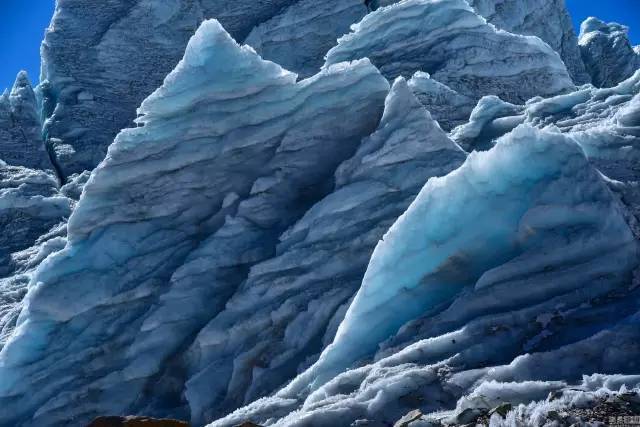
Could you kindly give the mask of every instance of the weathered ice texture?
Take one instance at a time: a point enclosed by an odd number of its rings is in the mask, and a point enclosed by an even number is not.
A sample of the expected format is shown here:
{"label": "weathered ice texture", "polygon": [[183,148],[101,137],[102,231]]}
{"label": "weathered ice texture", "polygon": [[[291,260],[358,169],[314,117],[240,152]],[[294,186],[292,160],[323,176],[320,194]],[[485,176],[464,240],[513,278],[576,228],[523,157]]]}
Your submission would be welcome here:
{"label": "weathered ice texture", "polygon": [[[640,366],[639,289],[632,280],[638,257],[637,239],[627,221],[626,210],[574,141],[557,131],[539,131],[525,124],[499,141],[491,151],[471,154],[463,166],[445,177],[429,180],[410,207],[389,230],[374,251],[361,287],[332,341],[316,363],[271,398],[260,400],[211,425],[216,427],[234,425],[241,419],[277,426],[350,425],[357,420],[390,424],[416,407],[426,414],[455,407],[449,423],[465,424],[471,410],[487,410],[505,401],[517,404],[544,399],[550,392],[581,384],[584,374],[636,374]],[[638,385],[637,375],[619,381],[631,387]]]}
{"label": "weathered ice texture", "polygon": [[44,115],[48,120],[44,128],[45,136],[56,158],[63,177],[93,169],[105,156],[107,148],[121,128],[132,127],[136,109],[142,100],[161,84],[164,77],[178,62],[191,35],[205,18],[217,18],[236,40],[243,41],[257,25],[264,23],[251,38],[266,57],[281,61],[293,71],[306,76],[316,73],[322,63],[322,58],[338,37],[348,31],[348,26],[364,15],[366,8],[357,0],[314,4],[299,0],[111,0],[88,3],[84,0],[57,0],[55,13],[42,46]]}
{"label": "weathered ice texture", "polygon": [[[204,421],[273,391],[299,370],[304,369],[331,340],[349,302],[360,284],[373,248],[388,228],[410,203],[424,183],[431,177],[444,175],[458,167],[465,160],[465,153],[449,139],[414,97],[403,78],[398,78],[387,98],[384,115],[376,132],[364,140],[354,157],[344,162],[335,174],[336,189],[307,212],[304,217],[282,235],[274,258],[252,267],[246,281],[227,303],[225,309],[202,330],[189,353],[191,378],[187,384],[187,394],[194,422]],[[192,273],[183,279],[182,293],[195,281]],[[163,314],[174,312],[178,306],[174,301]],[[205,300],[210,301],[215,295],[206,295]]]}
{"label": "weathered ice texture", "polygon": [[497,30],[476,14],[464,0],[407,0],[371,13],[353,27],[353,32],[341,38],[336,46],[327,53],[327,65],[343,61],[368,57],[388,79],[401,75],[409,78],[417,71],[427,72],[436,80],[465,95],[477,99],[485,95],[497,95],[511,102],[523,102],[536,95],[548,96],[566,92],[575,88],[560,57],[547,45],[538,38],[520,36]]}
{"label": "weathered ice texture", "polygon": [[0,159],[10,165],[39,169],[51,169],[52,167],[41,136],[41,126],[37,109],[36,98],[26,72],[22,71],[18,75],[10,92],[5,92],[0,98]]}
{"label": "weathered ice texture", "polygon": [[598,87],[609,87],[614,86],[633,75],[640,67],[640,55],[631,44],[628,37],[628,27],[615,23],[604,23],[596,18],[590,17],[582,23],[581,28],[579,43],[583,59],[588,71],[591,75],[593,84]]}
{"label": "weathered ice texture", "polygon": [[477,12],[499,28],[516,34],[537,36],[552,47],[555,51],[559,53],[575,83],[579,85],[592,81],[583,63],[572,21],[565,4],[565,0],[467,0]]}
{"label": "weathered ice texture", "polygon": [[71,213],[73,201],[59,194],[57,180],[51,171],[47,172],[40,170],[8,165],[0,161],[0,242],[0,349],[13,330],[29,280],[31,271],[51,252],[61,249],[65,232],[64,223]]}
{"label": "weathered ice texture", "polygon": [[350,26],[365,16],[367,9],[363,0],[330,0],[319,2],[315,0],[300,0],[287,9],[281,14],[258,26],[250,33],[245,42],[250,45],[265,59],[273,61],[290,70],[297,72],[300,77],[307,77],[316,73],[323,64],[325,55],[336,43],[339,37],[349,32]]}
{"label": "weathered ice texture", "polygon": [[[0,104],[0,427],[82,426],[99,416],[136,416],[188,420],[194,425],[235,426],[249,421],[268,426],[360,427],[403,426],[466,425],[491,418],[492,426],[552,425],[555,411],[598,406],[598,399],[633,399],[640,395],[640,279],[638,239],[640,230],[640,73],[637,69],[638,49],[629,44],[625,27],[589,19],[583,26],[580,53],[563,0],[60,0],[42,46],[42,84],[34,91],[23,72]],[[582,54],[601,89],[588,85]]]}
{"label": "weathered ice texture", "polygon": [[[184,57],[162,86],[140,105],[138,127],[120,132],[104,161],[93,172],[68,223],[68,243],[65,249],[48,258],[35,272],[16,330],[0,354],[0,419],[13,425],[30,426],[56,425],[71,418],[82,424],[102,414],[134,413],[136,408],[179,412],[170,392],[180,393],[180,377],[168,377],[179,382],[165,396],[154,385],[169,359],[179,354],[230,292],[240,284],[250,265],[273,254],[278,236],[329,190],[336,167],[355,152],[362,138],[375,130],[383,110],[388,83],[367,60],[337,64],[302,82],[296,82],[296,75],[258,57],[250,47],[239,47],[215,20],[205,21],[190,42]],[[199,266],[218,269],[219,276],[194,276],[176,311],[162,315],[163,295],[181,284],[182,272]],[[189,292],[198,293],[200,285],[210,287],[218,300],[191,299]]]}
{"label": "weathered ice texture", "polygon": [[453,128],[466,122],[468,119],[476,104],[473,98],[460,94],[449,87],[431,78],[429,74],[419,71],[417,71],[408,82],[409,86],[419,101],[430,113],[433,118],[437,120],[443,130],[449,131]]}
{"label": "weathered ice texture", "polygon": [[59,194],[56,178],[49,172],[16,166],[12,166],[0,161],[0,223],[4,232],[0,234],[0,278],[12,273],[20,264],[19,260],[13,258],[13,254],[31,247],[39,237],[69,216],[71,212],[71,200]]}
{"label": "weathered ice texture", "polygon": [[640,175],[637,165],[640,160],[640,71],[637,71],[632,77],[612,88],[601,88],[587,87],[572,93],[546,99],[535,98],[522,107],[507,103],[495,97],[482,98],[474,110],[468,123],[453,130],[451,134],[452,138],[467,150],[484,150],[493,146],[497,138],[507,133],[520,124],[525,122],[540,128],[552,126],[567,134],[579,143],[592,162],[609,177],[618,180],[628,182],[640,180]]}

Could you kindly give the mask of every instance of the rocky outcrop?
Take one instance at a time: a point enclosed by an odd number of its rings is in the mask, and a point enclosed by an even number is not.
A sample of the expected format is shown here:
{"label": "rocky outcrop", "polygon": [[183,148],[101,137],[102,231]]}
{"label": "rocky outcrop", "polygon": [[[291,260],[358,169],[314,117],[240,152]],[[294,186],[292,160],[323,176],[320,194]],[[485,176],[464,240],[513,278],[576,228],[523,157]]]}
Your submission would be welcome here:
{"label": "rocky outcrop", "polygon": [[188,422],[170,419],[157,419],[146,417],[137,417],[133,416],[125,417],[112,416],[110,417],[100,417],[91,422],[87,427],[189,427]]}
{"label": "rocky outcrop", "polygon": [[628,38],[628,27],[615,23],[605,23],[592,17],[582,22],[579,43],[583,59],[588,71],[591,75],[593,84],[598,87],[612,87],[632,76],[640,67],[640,55],[635,51]]}

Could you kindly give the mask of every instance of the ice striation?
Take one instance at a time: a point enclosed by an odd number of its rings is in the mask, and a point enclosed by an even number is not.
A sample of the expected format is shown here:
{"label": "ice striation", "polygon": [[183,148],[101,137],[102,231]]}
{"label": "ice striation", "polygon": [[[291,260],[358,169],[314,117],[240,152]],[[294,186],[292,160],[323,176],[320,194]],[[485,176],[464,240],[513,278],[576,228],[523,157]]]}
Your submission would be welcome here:
{"label": "ice striation", "polygon": [[591,82],[591,77],[587,72],[582,59],[572,21],[565,4],[565,0],[467,0],[478,13],[499,28],[515,34],[537,36],[559,53],[575,83],[579,85]]}
{"label": "ice striation", "polygon": [[339,39],[338,44],[327,53],[327,65],[339,62],[368,57],[388,79],[402,75],[409,78],[417,71],[427,72],[434,79],[467,96],[477,99],[485,95],[497,95],[511,102],[523,102],[534,96],[549,96],[570,91],[575,88],[559,55],[538,38],[516,35],[498,30],[476,14],[464,0],[406,0],[370,13],[361,21],[353,27],[353,31]]}
{"label": "ice striation", "polygon": [[321,3],[305,0],[110,0],[89,5],[82,0],[59,0],[43,45],[42,84],[34,92],[24,72],[0,102],[0,216],[5,232],[0,240],[0,426],[84,425],[95,416],[135,414],[191,420],[193,425],[233,426],[245,422],[284,426],[394,425],[469,424],[484,418],[493,425],[541,425],[558,422],[557,412],[638,396],[638,367],[640,192],[637,143],[640,136],[640,73],[633,61],[638,56],[621,25],[587,20],[578,47],[563,0],[329,0]]}
{"label": "ice striation", "polygon": [[[278,236],[329,190],[336,167],[355,152],[362,138],[376,129],[389,84],[367,60],[333,65],[310,79],[296,82],[296,75],[260,58],[251,48],[238,46],[216,21],[206,21],[190,41],[183,59],[139,109],[139,127],[121,131],[104,161],[94,170],[68,223],[68,242],[65,248],[38,265],[14,334],[0,353],[0,418],[15,425],[54,425],[68,419],[87,421],[96,415],[134,411],[138,408],[179,412],[170,396],[153,394],[151,385],[163,375],[164,363],[178,354],[218,306],[225,306],[225,292],[233,291],[250,265],[273,254]],[[218,276],[193,276],[175,311],[163,316],[164,294],[184,289],[184,271],[192,273],[199,267],[218,268]],[[218,301],[191,298],[206,285]]]}
{"label": "ice striation", "polygon": [[[565,0],[465,0],[473,7],[476,12],[498,28],[516,34],[538,37],[559,53],[575,83],[579,85],[591,82],[582,59],[572,21],[565,4]],[[370,4],[372,9],[391,5],[399,2],[399,0],[371,0]]]}
{"label": "ice striation", "polygon": [[44,99],[43,112],[48,120],[45,125],[45,136],[59,162],[63,177],[93,169],[104,157],[109,146],[121,128],[132,127],[139,104],[159,86],[166,75],[179,61],[189,39],[204,18],[217,17],[234,36],[241,40],[247,36],[253,27],[279,13],[297,0],[224,1],[216,0],[113,0],[88,4],[82,0],[57,0],[55,13],[42,46],[42,87]]}
{"label": "ice striation", "polygon": [[287,69],[296,71],[302,78],[313,75],[322,67],[325,54],[335,45],[338,38],[349,31],[351,25],[361,20],[367,14],[367,9],[363,0],[332,0],[321,2],[314,0],[301,0],[286,9],[280,14],[254,28],[244,42],[250,45],[264,58],[275,62]]}
{"label": "ice striation", "polygon": [[[92,4],[89,8],[82,0],[57,0],[56,11],[42,46],[43,65],[41,90],[43,95],[42,113],[46,120],[43,133],[62,178],[94,168],[104,157],[108,146],[120,129],[133,126],[137,105],[162,83],[163,78],[177,63],[190,36],[204,18],[217,18],[232,36],[251,45],[266,59],[273,60],[303,77],[314,75],[322,65],[323,57],[342,35],[349,31],[349,26],[359,21],[368,11],[377,7],[377,3],[358,0],[315,2],[308,0],[231,1],[209,0],[174,0],[163,2],[148,0],[114,0]],[[566,20],[566,11],[559,1],[546,1],[543,8],[535,8],[530,0],[521,12],[515,11],[511,1],[485,0],[475,6],[490,20],[508,31],[538,35],[561,54],[577,83],[584,81],[579,75],[579,63],[573,60],[573,36]],[[540,88],[538,95],[545,95],[555,90],[566,89],[567,82],[555,69],[560,61],[546,59],[539,61],[534,55],[546,55],[526,47],[533,57],[518,58],[514,55],[510,60],[521,63],[512,70],[541,74],[533,84]],[[492,56],[499,52],[495,45],[505,45],[499,40],[510,38],[505,33],[496,39],[486,27],[484,31],[473,30],[474,36],[459,34],[455,38],[474,37],[485,31],[482,40],[494,40],[489,46]],[[532,95],[529,90],[512,85],[507,90],[514,91],[513,97],[522,102]],[[473,95],[504,94],[490,85],[485,85],[488,92],[472,91]],[[559,77],[554,84],[543,84],[550,73]],[[414,58],[406,58],[415,71],[419,70]],[[466,54],[477,55],[467,41]],[[450,50],[439,55],[454,55]],[[563,29],[557,29],[555,24],[561,24]],[[461,76],[450,76],[454,80]]]}
{"label": "ice striation", "polygon": [[605,23],[591,16],[582,23],[579,41],[580,50],[588,71],[591,75],[593,84],[598,87],[611,87],[632,76],[640,67],[640,54],[631,44],[628,37],[628,27],[617,23]]}
{"label": "ice striation", "polygon": [[[415,98],[403,78],[397,78],[387,98],[384,114],[376,131],[363,141],[355,155],[340,166],[335,175],[336,188],[333,192],[309,209],[301,219],[281,236],[275,257],[252,267],[246,280],[221,311],[199,334],[189,352],[191,378],[187,383],[187,393],[193,420],[199,422],[270,393],[307,366],[331,340],[349,302],[359,286],[373,248],[388,228],[410,203],[424,183],[431,177],[444,175],[457,168],[465,160],[465,153],[450,140]],[[175,302],[163,315],[177,310]],[[194,283],[193,277],[184,283]]]}
{"label": "ice striation", "polygon": [[[638,288],[631,285],[638,254],[637,241],[627,219],[626,209],[597,170],[590,165],[579,145],[558,131],[539,130],[524,124],[500,140],[491,151],[472,153],[462,167],[442,178],[430,179],[410,207],[389,230],[374,251],[361,287],[332,341],[316,363],[271,398],[261,399],[210,425],[231,426],[243,420],[278,426],[324,426],[360,423],[392,423],[415,408],[451,423],[464,424],[471,411],[480,414],[505,401],[516,405],[543,400],[551,392],[581,385],[585,374],[636,374],[638,367]],[[638,376],[625,376],[618,383],[636,387]]]}
{"label": "ice striation", "polygon": [[431,78],[429,74],[418,70],[411,78],[408,82],[409,86],[422,105],[428,110],[433,118],[437,120],[441,127],[446,131],[450,131],[455,127],[466,123],[476,104],[474,99],[457,92],[449,87]]}
{"label": "ice striation", "polygon": [[159,86],[166,75],[179,61],[190,37],[205,18],[217,18],[236,40],[243,41],[248,37],[261,54],[306,77],[318,71],[325,53],[349,27],[366,13],[366,8],[361,0],[323,2],[318,5],[305,0],[169,0],[160,2],[155,0],[113,0],[88,4],[82,0],[57,0],[55,13],[42,46],[42,71],[43,113],[47,120],[43,131],[64,177],[92,169],[103,159],[109,146],[120,129],[133,126],[139,104]]}

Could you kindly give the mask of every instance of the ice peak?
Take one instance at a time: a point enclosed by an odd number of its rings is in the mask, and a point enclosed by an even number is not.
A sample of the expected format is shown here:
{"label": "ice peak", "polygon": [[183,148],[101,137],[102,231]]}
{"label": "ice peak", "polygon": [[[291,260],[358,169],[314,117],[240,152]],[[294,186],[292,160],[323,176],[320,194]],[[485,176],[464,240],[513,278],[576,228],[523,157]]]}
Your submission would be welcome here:
{"label": "ice peak", "polygon": [[[177,66],[165,79],[162,86],[147,98],[138,110],[138,114],[144,115],[137,122],[147,123],[154,118],[172,115],[197,102],[206,99],[214,93],[218,100],[233,99],[257,93],[266,87],[273,86],[276,81],[282,85],[295,83],[297,76],[274,63],[262,59],[251,47],[239,45],[225,30],[217,20],[213,19],[203,22],[189,42],[184,56]],[[165,101],[171,98],[171,102]]]}

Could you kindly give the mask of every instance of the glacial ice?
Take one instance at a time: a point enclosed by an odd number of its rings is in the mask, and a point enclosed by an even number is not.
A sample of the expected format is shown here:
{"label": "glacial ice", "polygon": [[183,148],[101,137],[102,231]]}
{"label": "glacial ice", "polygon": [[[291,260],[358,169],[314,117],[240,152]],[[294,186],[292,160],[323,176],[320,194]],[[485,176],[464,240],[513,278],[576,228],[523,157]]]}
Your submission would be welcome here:
{"label": "glacial ice", "polygon": [[459,93],[447,86],[431,78],[429,74],[418,70],[411,78],[408,82],[409,86],[420,102],[438,122],[445,131],[450,131],[455,127],[466,123],[476,104],[474,99]]}
{"label": "glacial ice", "polygon": [[[445,409],[453,410],[445,416],[459,417],[464,409],[493,404],[472,396],[491,392],[504,402],[527,403],[544,398],[549,392],[580,384],[583,374],[634,374],[637,368],[638,343],[638,288],[630,286],[638,254],[637,242],[627,220],[626,210],[574,141],[557,131],[539,130],[524,124],[503,138],[490,151],[472,153],[462,167],[444,177],[429,180],[409,209],[402,215],[376,247],[361,286],[333,340],[314,365],[273,397],[261,399],[210,425],[215,427],[230,426],[243,419],[276,426],[349,425],[357,420],[391,423],[418,406],[425,415]],[[637,384],[637,376],[620,380],[631,388]],[[614,350],[602,352],[602,348],[625,348],[624,356]]]}
{"label": "glacial ice", "polygon": [[302,78],[308,77],[318,72],[322,65],[324,56],[335,44],[338,38],[349,31],[350,26],[365,16],[367,11],[363,0],[332,0],[320,2],[316,0],[300,0],[266,22],[262,23],[254,28],[244,42],[252,46],[263,58],[277,63],[289,70],[295,71]]}
{"label": "glacial ice", "polygon": [[389,79],[401,75],[409,79],[416,71],[428,72],[431,77],[458,92],[476,99],[490,94],[499,96],[510,102],[524,102],[534,96],[549,96],[570,91],[575,88],[559,55],[537,37],[520,36],[498,30],[476,14],[464,0],[406,0],[370,13],[361,21],[353,26],[352,32],[339,39],[338,44],[327,53],[327,65],[367,57]]}
{"label": "glacial ice", "polygon": [[611,87],[632,76],[640,67],[640,55],[635,51],[628,38],[628,27],[615,23],[605,23],[591,16],[582,23],[581,28],[579,42],[581,53],[588,71],[591,75],[593,84],[598,87]]}
{"label": "glacial ice", "polygon": [[22,71],[18,75],[10,92],[5,92],[0,98],[0,147],[1,159],[10,165],[43,170],[52,169],[42,138],[36,96],[30,83],[26,72]]}
{"label": "glacial ice", "polygon": [[[331,1],[318,3],[307,0],[274,0],[264,1],[234,0],[173,0],[161,2],[145,0],[97,2],[89,7],[82,0],[58,0],[56,11],[42,46],[43,65],[40,89],[43,96],[44,136],[62,178],[94,168],[105,156],[107,148],[120,129],[132,126],[137,105],[162,83],[163,77],[177,64],[189,38],[203,19],[216,17],[236,40],[253,45],[261,55],[304,77],[314,74],[322,64],[323,56],[350,27],[367,13],[365,2],[358,0]],[[575,58],[574,36],[566,20],[566,9],[556,0],[545,1],[544,7],[536,7],[533,0],[527,2],[523,11],[514,11],[512,0],[484,0],[475,4],[479,11],[500,28],[517,33],[537,35],[559,52],[576,82],[582,83],[580,64]],[[511,84],[508,89],[482,83],[489,92],[471,91],[477,97],[491,93],[501,95],[504,90],[514,91],[514,99],[521,102],[534,95],[549,95],[567,87],[565,72],[556,69],[561,61],[545,58],[539,61],[535,55],[548,56],[549,52],[541,53],[539,48],[533,48],[532,57],[509,59],[519,65],[508,64],[508,68],[517,71],[528,70],[527,78],[540,92],[532,95],[530,89]],[[555,65],[538,70],[539,66],[549,62]],[[501,51],[493,46],[492,55]],[[551,73],[555,81],[545,79]],[[467,43],[467,52],[474,48]],[[487,32],[483,37],[494,38]],[[413,72],[422,67],[414,66]],[[445,55],[455,54],[449,50]],[[504,34],[498,38],[509,38]]]}
{"label": "glacial ice", "polygon": [[5,232],[0,235],[0,349],[14,328],[31,273],[49,253],[61,249],[60,245],[64,235],[64,224],[71,213],[74,202],[59,193],[57,180],[51,171],[45,171],[17,166],[10,166],[0,160],[0,221]]}
{"label": "glacial ice", "polygon": [[[625,388],[638,387],[638,305],[637,239],[640,234],[640,192],[637,145],[640,134],[640,74],[631,65],[639,47],[630,48],[624,27],[608,24],[587,25],[580,44],[591,73],[623,81],[609,88],[574,87],[588,80],[562,0],[468,0],[430,0],[330,1],[286,0],[112,0],[88,5],[84,0],[59,0],[43,45],[43,83],[34,91],[23,72],[0,102],[0,220],[9,231],[0,238],[0,425],[51,426],[107,414],[136,414],[184,418],[199,426],[246,405],[213,425],[234,425],[249,420],[267,425],[390,425],[415,408],[423,413],[413,425],[429,425],[431,419],[460,423],[506,400],[515,405],[504,418],[492,417],[493,425],[551,421],[551,411],[623,395]],[[616,54],[615,69],[598,63]]]}
{"label": "glacial ice", "polygon": [[469,151],[475,149],[488,149],[494,144],[497,138],[507,133],[520,124],[525,122],[540,128],[552,126],[567,134],[577,141],[594,164],[610,178],[623,181],[637,181],[640,177],[635,166],[640,159],[640,100],[640,69],[633,76],[614,87],[597,89],[591,86],[584,87],[572,93],[544,99],[534,98],[522,106],[512,105],[492,96],[481,99],[471,115],[469,122],[453,130],[450,135],[455,141]]}
{"label": "glacial ice", "polygon": [[[205,21],[189,43],[184,58],[166,78],[164,84],[142,103],[137,120],[141,127],[123,130],[109,149],[106,159],[94,170],[68,223],[68,243],[64,250],[46,259],[35,272],[16,330],[0,354],[0,418],[23,425],[53,424],[70,417],[83,421],[105,413],[117,413],[149,407],[150,411],[166,411],[174,402],[143,397],[149,381],[161,380],[165,361],[177,355],[214,311],[217,304],[224,306],[226,292],[239,285],[246,266],[273,253],[278,235],[326,193],[336,166],[355,152],[362,138],[376,129],[389,84],[367,60],[337,64],[308,79],[296,83],[296,75],[260,58],[250,47],[237,45],[216,21]],[[159,317],[172,289],[184,290],[183,273],[197,268],[186,289],[197,297],[202,285],[219,300],[191,299],[189,294],[178,294],[178,310]],[[214,268],[216,252],[221,262],[219,284],[213,276],[197,276],[198,265]],[[217,292],[224,284],[232,288]],[[118,399],[105,398],[113,393]]]}
{"label": "glacial ice", "polygon": [[218,18],[236,39],[243,40],[255,26],[280,13],[298,0],[162,0],[116,0],[92,2],[89,6],[85,0],[57,0],[55,13],[42,44],[42,71],[43,113],[46,119],[44,131],[48,143],[52,148],[63,177],[92,169],[104,159],[108,147],[121,129],[132,126],[137,106],[155,90],[180,59],[189,39],[205,18]]}
{"label": "glacial ice", "polygon": [[576,36],[571,18],[566,8],[564,0],[467,0],[477,13],[499,28],[515,34],[537,36],[560,54],[574,82],[579,85],[592,82],[585,68],[578,45],[578,40]]}
{"label": "glacial ice", "polygon": [[[252,267],[245,282],[230,299],[223,311],[200,332],[190,351],[194,363],[190,368],[191,378],[187,383],[187,393],[194,421],[198,421],[201,414],[213,414],[211,408],[231,409],[242,403],[235,395],[249,401],[271,392],[300,369],[304,369],[333,338],[332,322],[341,320],[341,307],[345,308],[359,286],[372,250],[385,231],[406,208],[428,178],[444,175],[458,167],[464,161],[465,153],[450,140],[413,96],[405,80],[399,77],[386,100],[385,110],[377,131],[363,141],[355,155],[340,166],[335,175],[336,189],[308,210],[304,216],[281,236],[275,257]],[[253,364],[256,358],[260,359],[259,368]],[[194,281],[192,276],[183,287]],[[175,306],[166,312],[175,312]]]}

